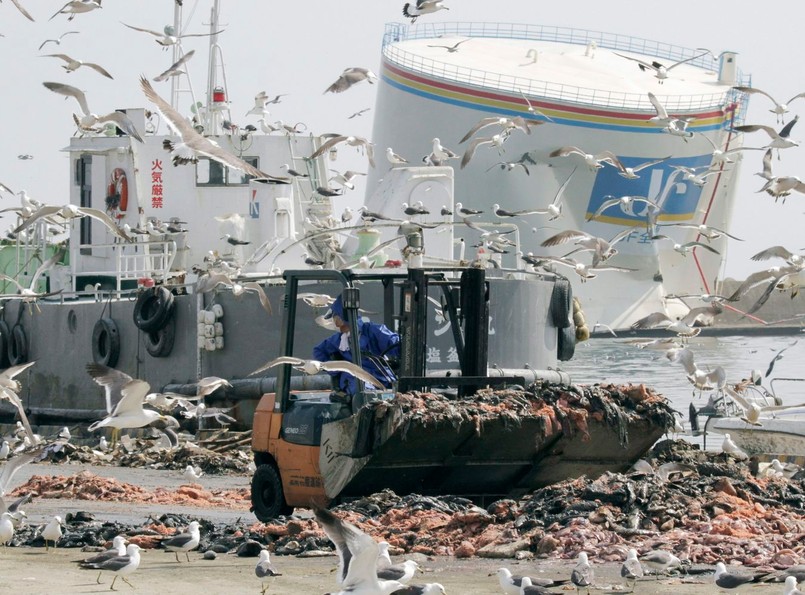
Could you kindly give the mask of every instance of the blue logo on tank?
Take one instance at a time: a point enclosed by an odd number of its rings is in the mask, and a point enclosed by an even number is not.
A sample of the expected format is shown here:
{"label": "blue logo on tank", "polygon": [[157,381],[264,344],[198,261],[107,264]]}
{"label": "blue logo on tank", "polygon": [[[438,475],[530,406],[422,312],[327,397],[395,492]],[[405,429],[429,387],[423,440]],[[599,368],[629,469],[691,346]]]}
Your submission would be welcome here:
{"label": "blue logo on tank", "polygon": [[[627,179],[620,175],[618,169],[608,164],[598,170],[587,209],[587,217],[591,217],[605,200],[629,195],[645,197],[657,203],[661,208],[659,220],[683,221],[692,218],[698,207],[702,187],[684,179],[683,173],[673,168],[677,165],[696,169],[696,173],[702,173],[711,162],[713,156],[708,154],[694,157],[674,157],[637,172],[640,177],[636,179]],[[646,223],[646,204],[638,202],[634,204],[634,213],[627,213],[618,205],[610,206],[596,217],[596,221],[625,225]],[[643,157],[618,157],[625,167],[635,167],[654,159]]]}

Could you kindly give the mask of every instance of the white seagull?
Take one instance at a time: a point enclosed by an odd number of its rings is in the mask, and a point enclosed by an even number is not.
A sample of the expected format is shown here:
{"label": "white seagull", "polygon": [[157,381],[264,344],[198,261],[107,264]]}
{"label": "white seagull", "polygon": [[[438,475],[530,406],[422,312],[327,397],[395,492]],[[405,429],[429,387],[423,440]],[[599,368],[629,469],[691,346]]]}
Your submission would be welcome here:
{"label": "white seagull", "polygon": [[445,165],[449,159],[457,159],[460,157],[451,150],[441,145],[439,137],[435,137],[432,141],[432,152],[423,158],[423,162],[424,162],[430,165],[437,166]]}
{"label": "white seagull", "polygon": [[789,104],[793,101],[799,98],[805,97],[805,92],[801,92],[795,95],[785,103],[779,103],[768,93],[762,90],[756,88],[745,86],[735,86],[734,89],[741,92],[749,94],[760,94],[765,96],[771,100],[774,104],[774,108],[769,110],[776,115],[778,123],[784,122],[784,116],[789,110]]}
{"label": "white seagull", "polygon": [[67,3],[48,20],[51,20],[60,14],[70,14],[68,21],[73,20],[77,14],[89,12],[101,8],[101,0],[72,0]]}
{"label": "white seagull", "polygon": [[694,60],[710,53],[709,51],[702,54],[695,55],[685,59],[676,62],[668,66],[666,66],[655,60],[650,63],[637,58],[613,52],[614,54],[626,59],[636,62],[642,71],[650,70],[654,72],[654,75],[658,80],[661,85],[667,77],[668,78],[670,71],[680,65]]}
{"label": "white seagull", "polygon": [[276,182],[289,183],[289,178],[271,176],[261,171],[245,161],[223,149],[215,143],[198,133],[191,124],[168,103],[158,95],[147,79],[141,76],[140,83],[145,95],[153,103],[175,133],[181,136],[181,142],[176,144],[166,140],[164,145],[173,155],[173,162],[174,166],[185,163],[196,163],[200,154],[234,169],[241,171],[251,176]]}
{"label": "white seagull", "polygon": [[38,50],[42,50],[45,45],[50,42],[57,44],[55,45],[60,45],[63,38],[70,34],[78,34],[80,31],[68,31],[55,39],[47,39],[39,46]]}
{"label": "white seagull", "polygon": [[337,580],[342,589],[330,595],[388,595],[406,586],[394,580],[388,581],[378,579],[376,565],[378,554],[378,545],[373,539],[351,524],[337,517],[327,509],[315,508],[314,513],[316,519],[337,549],[339,557],[338,574]]}
{"label": "white seagull", "polygon": [[411,3],[407,2],[403,5],[402,13],[406,18],[411,18],[412,25],[417,19],[421,15],[434,13],[440,10],[449,10],[448,6],[444,6],[443,0],[416,0],[415,5]]}
{"label": "white seagull", "polygon": [[632,548],[629,548],[626,560],[622,564],[620,572],[621,576],[625,581],[627,585],[631,582],[631,587],[630,592],[634,592],[636,581],[644,576],[644,572],[639,560],[638,559],[636,550]]}
{"label": "white seagull", "polygon": [[[96,565],[114,558],[126,555],[126,538],[122,535],[118,535],[114,537],[111,548],[85,559],[77,561],[81,568],[91,568],[96,569]],[[100,571],[96,580],[99,585],[102,571]]]}
{"label": "white seagull", "polygon": [[155,41],[166,50],[171,46],[181,43],[181,39],[188,37],[199,37],[216,35],[224,31],[223,29],[212,33],[186,34],[177,35],[174,25],[166,25],[161,32],[129,25],[125,23],[120,23],[129,28],[138,31],[148,33],[156,37]]}
{"label": "white seagull", "polygon": [[565,146],[552,151],[548,157],[563,157],[571,155],[580,155],[590,170],[594,171],[603,167],[605,162],[613,166],[617,167],[616,163],[620,163],[617,157],[613,152],[607,150],[594,154],[589,154],[577,147],[573,146]]}
{"label": "white seagull", "polygon": [[310,159],[314,159],[340,144],[344,143],[350,146],[359,147],[365,151],[368,160],[371,166],[375,166],[373,149],[374,145],[368,139],[358,136],[336,135],[326,141],[317,149],[311,154]]}
{"label": "white seagull", "polygon": [[690,348],[686,347],[668,349],[665,356],[672,362],[681,364],[687,373],[687,378],[698,390],[722,390],[726,385],[726,372],[722,366],[716,366],[709,372],[698,367],[694,360],[694,353]]}
{"label": "white seagull", "polygon": [[644,203],[650,208],[661,209],[656,203],[645,197],[625,195],[620,197],[613,197],[609,198],[605,196],[605,200],[601,204],[595,212],[587,217],[587,222],[597,218],[608,208],[618,205],[623,213],[630,215],[635,215],[634,208],[636,203]]}
{"label": "white seagull", "polygon": [[393,165],[401,165],[409,163],[406,159],[395,153],[391,147],[387,147],[386,152],[386,156],[388,161]]}
{"label": "white seagull", "polygon": [[109,589],[114,590],[114,584],[118,576],[133,588],[135,587],[125,578],[129,575],[136,571],[140,563],[140,546],[133,544],[128,544],[125,555],[113,557],[99,562],[82,566],[82,568],[95,569],[102,571],[113,572],[115,575]]}
{"label": "white seagull", "polygon": [[175,553],[176,561],[180,562],[178,555],[179,552],[184,552],[189,563],[189,552],[199,546],[200,538],[200,534],[198,521],[191,521],[187,528],[187,531],[164,539],[159,543],[166,549]]}
{"label": "white seagull", "polygon": [[281,573],[276,572],[270,561],[270,555],[268,550],[263,549],[260,552],[258,561],[255,567],[255,574],[261,581],[261,595],[265,595],[265,593],[268,589],[268,587],[265,583],[264,579],[269,577],[282,576]]}
{"label": "white seagull", "polygon": [[290,364],[295,369],[303,372],[309,375],[314,375],[324,371],[334,371],[345,372],[366,383],[375,386],[379,385],[379,381],[359,366],[349,361],[339,360],[323,362],[315,360],[306,360],[299,358],[288,356],[280,356],[268,362],[248,375],[251,376],[261,373],[275,366],[285,364]]}
{"label": "white seagull", "polygon": [[735,130],[741,132],[752,132],[761,130],[767,133],[771,140],[764,148],[771,148],[784,149],[799,146],[800,142],[790,138],[790,134],[793,127],[798,122],[799,116],[797,115],[789,122],[778,131],[767,125],[742,125],[734,127]]}
{"label": "white seagull", "polygon": [[664,550],[652,550],[640,556],[640,560],[657,574],[661,573],[665,573],[671,570],[680,568],[682,564],[681,560],[673,554]]}
{"label": "white seagull", "polygon": [[360,81],[367,80],[368,83],[373,84],[377,80],[377,76],[369,69],[358,67],[352,67],[344,70],[337,80],[328,87],[324,92],[340,93],[345,91]]}
{"label": "white seagull", "polygon": [[124,429],[144,427],[158,421],[176,423],[175,419],[160,414],[159,412],[143,408],[144,400],[150,389],[150,384],[143,380],[135,379],[121,371],[96,363],[89,363],[86,367],[87,371],[94,381],[105,389],[107,411],[111,410],[108,416],[101,420],[95,422],[88,427],[89,432],[106,427],[113,428],[115,434]]}
{"label": "white seagull", "polygon": [[43,85],[50,90],[56,93],[75,98],[79,105],[83,114],[80,118],[74,114],[73,117],[80,129],[84,131],[95,131],[95,126],[106,122],[112,122],[124,132],[128,135],[142,143],[143,140],[133,123],[127,115],[121,112],[116,111],[103,115],[98,115],[90,111],[85,94],[77,88],[65,84],[53,82],[44,82]]}
{"label": "white seagull", "polygon": [[83,66],[89,67],[104,76],[110,79],[113,79],[112,75],[105,69],[98,64],[94,63],[86,62],[73,58],[65,54],[47,54],[40,57],[54,57],[63,60],[66,64],[62,65],[62,66],[68,74]]}
{"label": "white seagull", "polygon": [[200,467],[197,466],[187,465],[183,473],[183,478],[188,481],[197,482],[203,474],[203,472]]}
{"label": "white seagull", "polygon": [[42,530],[40,534],[46,545],[46,551],[49,550],[49,543],[53,541],[54,549],[57,545],[57,542],[62,538],[62,529],[61,529],[63,522],[60,516],[56,515]]}
{"label": "white seagull", "polygon": [[152,79],[156,82],[161,82],[166,80],[171,77],[186,74],[186,70],[181,67],[193,57],[195,50],[191,50],[182,56],[166,70]]}
{"label": "white seagull", "polygon": [[478,137],[472,140],[465,152],[461,160],[461,169],[463,169],[471,160],[476,150],[480,145],[489,144],[494,147],[497,147],[499,152],[502,151],[503,143],[507,140],[508,136],[505,132],[504,133],[496,134],[491,137]]}
{"label": "white seagull", "polygon": [[113,233],[125,241],[129,242],[133,239],[126,234],[124,230],[117,225],[116,221],[102,210],[88,207],[81,207],[71,204],[61,206],[53,205],[47,205],[43,206],[34,213],[14,230],[14,234],[28,227],[41,218],[60,217],[66,221],[84,217],[89,217],[98,221],[104,225]]}
{"label": "white seagull", "polygon": [[571,574],[571,581],[576,588],[577,592],[579,591],[581,587],[585,587],[589,595],[590,586],[594,583],[594,569],[589,562],[587,552],[579,552],[578,561]]}
{"label": "white seagull", "polygon": [[737,459],[744,460],[748,459],[748,455],[741,449],[735,443],[732,439],[729,433],[725,433],[723,443],[722,441],[721,448],[722,452],[731,455]]}

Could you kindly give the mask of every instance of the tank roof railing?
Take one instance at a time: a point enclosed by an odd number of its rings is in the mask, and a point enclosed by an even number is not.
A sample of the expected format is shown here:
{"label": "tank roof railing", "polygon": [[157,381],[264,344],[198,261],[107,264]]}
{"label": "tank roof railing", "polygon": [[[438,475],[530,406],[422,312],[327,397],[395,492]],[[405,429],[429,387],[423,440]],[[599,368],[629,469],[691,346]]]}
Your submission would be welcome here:
{"label": "tank roof railing", "polygon": [[[654,112],[646,94],[616,92],[556,83],[459,66],[424,57],[401,49],[397,42],[416,39],[428,39],[446,35],[559,42],[577,45],[585,45],[593,41],[602,48],[626,51],[677,61],[702,53],[703,51],[634,37],[587,30],[508,23],[424,23],[420,25],[409,25],[398,23],[387,24],[383,40],[383,55],[401,66],[445,79],[475,86],[524,94],[528,96],[574,103]],[[692,111],[722,106],[736,95],[727,91],[707,94],[658,96],[667,109],[677,111]],[[690,62],[694,66],[709,70],[716,68],[717,64],[707,54]],[[739,71],[736,84],[748,84],[749,79]]]}

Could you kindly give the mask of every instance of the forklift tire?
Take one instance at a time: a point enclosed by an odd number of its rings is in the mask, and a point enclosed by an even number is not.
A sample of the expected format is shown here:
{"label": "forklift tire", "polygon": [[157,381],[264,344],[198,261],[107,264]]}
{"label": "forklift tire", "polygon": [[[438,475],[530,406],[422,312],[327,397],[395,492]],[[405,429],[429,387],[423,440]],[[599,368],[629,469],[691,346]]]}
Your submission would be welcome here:
{"label": "forklift tire", "polygon": [[276,468],[268,464],[262,464],[257,467],[252,480],[251,489],[252,509],[256,517],[262,522],[267,522],[281,515],[290,515],[294,509],[285,503],[281,480]]}

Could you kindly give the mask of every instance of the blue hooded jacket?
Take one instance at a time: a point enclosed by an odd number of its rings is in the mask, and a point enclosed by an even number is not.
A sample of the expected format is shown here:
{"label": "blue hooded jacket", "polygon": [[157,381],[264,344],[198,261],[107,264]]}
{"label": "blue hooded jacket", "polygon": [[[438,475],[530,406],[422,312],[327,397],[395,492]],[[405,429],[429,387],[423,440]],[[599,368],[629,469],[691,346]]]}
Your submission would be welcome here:
{"label": "blue hooded jacket", "polygon": [[[359,335],[359,343],[362,355],[361,366],[378,380],[378,386],[391,387],[396,378],[387,361],[383,356],[400,357],[400,336],[383,325],[364,320],[359,317],[358,321]],[[348,348],[342,352],[340,346],[342,333],[338,331],[318,344],[313,348],[313,358],[319,361],[329,361],[335,359],[341,359],[352,362],[352,355]],[[338,388],[348,394],[355,394],[358,390],[358,383],[355,377],[345,372],[328,372],[336,379]],[[347,322],[348,316],[344,310],[340,295],[331,306],[332,314]],[[367,388],[376,388],[367,385]]]}

